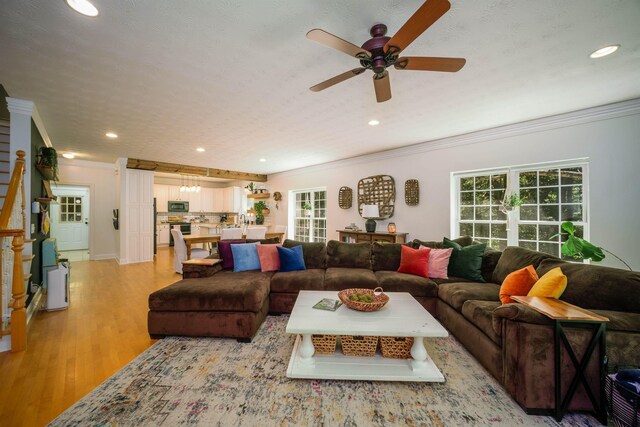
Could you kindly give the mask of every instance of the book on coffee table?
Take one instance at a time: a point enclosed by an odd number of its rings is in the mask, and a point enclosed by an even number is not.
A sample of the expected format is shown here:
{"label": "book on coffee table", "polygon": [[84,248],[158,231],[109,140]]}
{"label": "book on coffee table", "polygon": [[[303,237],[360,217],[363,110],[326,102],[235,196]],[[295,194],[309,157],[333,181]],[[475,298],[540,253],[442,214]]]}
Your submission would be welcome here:
{"label": "book on coffee table", "polygon": [[324,298],[314,305],[313,308],[318,309],[332,311],[334,311],[342,305],[342,302],[338,300],[328,298]]}

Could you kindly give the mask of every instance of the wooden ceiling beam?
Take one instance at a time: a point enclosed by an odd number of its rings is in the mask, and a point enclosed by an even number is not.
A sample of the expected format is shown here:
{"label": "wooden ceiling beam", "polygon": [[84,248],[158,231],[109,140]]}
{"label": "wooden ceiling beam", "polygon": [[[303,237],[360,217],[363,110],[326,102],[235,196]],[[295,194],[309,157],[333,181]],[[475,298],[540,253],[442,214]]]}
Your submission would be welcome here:
{"label": "wooden ceiling beam", "polygon": [[239,180],[246,180],[258,182],[267,182],[267,174],[257,174],[245,172],[218,169],[170,163],[128,158],[127,163],[127,168],[159,172],[198,176],[219,178]]}

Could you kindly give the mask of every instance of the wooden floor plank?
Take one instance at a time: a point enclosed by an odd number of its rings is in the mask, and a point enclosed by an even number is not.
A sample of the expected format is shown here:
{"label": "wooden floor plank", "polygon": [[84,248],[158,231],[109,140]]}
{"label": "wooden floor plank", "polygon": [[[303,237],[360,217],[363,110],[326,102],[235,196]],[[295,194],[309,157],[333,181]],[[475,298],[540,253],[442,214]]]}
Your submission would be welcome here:
{"label": "wooden floor plank", "polygon": [[153,343],[147,333],[148,294],[181,279],[173,270],[172,249],[161,247],[155,262],[119,266],[114,260],[74,262],[71,271],[71,303],[68,310],[53,312],[39,312],[32,321],[28,334],[28,350],[20,353],[0,353],[0,425],[5,426],[41,426],[46,424],[129,362]]}

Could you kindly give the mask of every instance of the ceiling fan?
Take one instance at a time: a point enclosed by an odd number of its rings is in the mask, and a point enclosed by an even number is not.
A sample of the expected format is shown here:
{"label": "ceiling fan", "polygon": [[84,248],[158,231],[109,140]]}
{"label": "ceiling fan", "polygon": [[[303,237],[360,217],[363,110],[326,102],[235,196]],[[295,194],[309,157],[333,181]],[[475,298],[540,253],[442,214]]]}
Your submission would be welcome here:
{"label": "ceiling fan", "polygon": [[398,70],[437,71],[446,72],[458,72],[467,62],[464,58],[421,57],[399,57],[400,52],[410,45],[414,40],[448,11],[451,5],[448,0],[427,0],[392,37],[385,36],[388,28],[383,24],[375,24],[370,30],[371,38],[360,47],[320,29],[313,29],[306,34],[307,38],[343,52],[360,60],[361,67],[355,68],[311,87],[311,91],[318,92],[360,74],[369,69],[373,71],[373,79],[377,102],[384,102],[392,98],[391,92],[389,74],[385,69],[393,65]]}

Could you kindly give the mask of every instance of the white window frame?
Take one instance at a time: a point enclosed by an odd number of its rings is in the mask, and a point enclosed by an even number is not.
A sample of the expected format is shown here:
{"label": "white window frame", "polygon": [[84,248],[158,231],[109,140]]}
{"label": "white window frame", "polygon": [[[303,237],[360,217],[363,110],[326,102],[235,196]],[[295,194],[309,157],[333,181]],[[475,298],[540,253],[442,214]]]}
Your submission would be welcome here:
{"label": "white window frame", "polygon": [[[328,221],[327,215],[329,206],[327,190],[326,187],[313,187],[315,188],[310,188],[291,190],[288,193],[288,200],[290,201],[288,204],[288,234],[290,238],[295,239],[296,231],[296,219],[309,219],[310,223],[309,238],[311,243],[316,241],[316,230],[314,226],[314,221],[320,219],[325,221],[325,236],[323,242],[328,241],[327,225]],[[311,193],[311,203],[314,204],[315,200],[315,192],[319,192],[321,191],[325,193],[325,217],[315,217],[315,209],[312,209],[310,216],[304,218],[300,217],[296,217],[296,195],[302,193]]]}
{"label": "white window frame", "polygon": [[[583,226],[583,236],[585,240],[590,240],[590,227],[589,194],[590,190],[589,179],[589,158],[580,158],[575,159],[531,164],[456,172],[451,172],[450,187],[450,235],[454,238],[459,237],[459,205],[460,179],[482,175],[506,173],[508,182],[507,188],[514,193],[520,193],[520,184],[518,176],[521,172],[578,167],[582,167],[582,221],[573,221],[575,225]],[[520,219],[520,209],[507,216],[507,246],[518,246],[518,225],[527,224],[544,225],[544,221],[528,221]],[[562,187],[560,182],[557,187]],[[559,200],[559,210],[561,205]],[[564,222],[559,219],[559,223]],[[477,221],[483,223],[486,221]]]}

